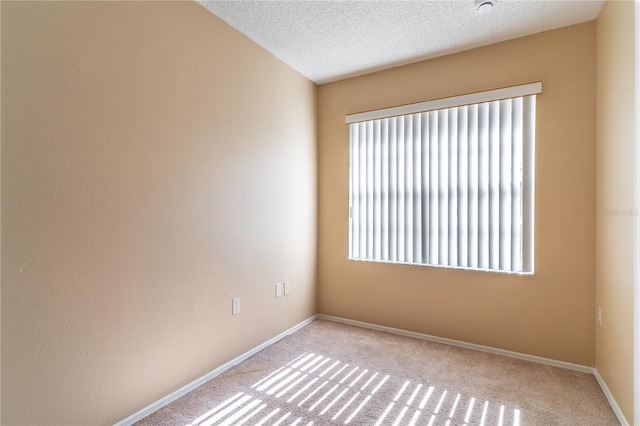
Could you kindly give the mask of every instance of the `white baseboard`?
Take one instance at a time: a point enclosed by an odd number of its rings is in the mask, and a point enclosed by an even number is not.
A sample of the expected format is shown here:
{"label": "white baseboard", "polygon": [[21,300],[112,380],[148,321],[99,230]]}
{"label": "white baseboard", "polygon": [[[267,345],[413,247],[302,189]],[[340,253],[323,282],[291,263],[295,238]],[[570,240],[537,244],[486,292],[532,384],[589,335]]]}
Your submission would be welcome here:
{"label": "white baseboard", "polygon": [[317,318],[380,331],[436,342],[478,351],[485,352],[528,361],[576,371],[586,373],[593,374],[622,426],[629,426],[629,424],[608,387],[598,372],[596,368],[521,353],[445,338],[394,328],[353,320],[321,314],[317,314]]}
{"label": "white baseboard", "polygon": [[158,401],[153,403],[114,425],[115,426],[129,426],[149,415],[226,371],[232,367],[312,322],[316,319],[321,319],[374,330],[420,339],[508,357],[576,371],[594,375],[604,394],[621,424],[625,426],[629,425],[608,387],[595,368],[502,349],[445,338],[384,326],[322,314],[318,314],[309,318],[245,353],[217,368]]}
{"label": "white baseboard", "polygon": [[591,367],[546,358],[542,357],[495,348],[451,339],[445,338],[378,325],[352,320],[320,314],[319,313],[318,318],[350,325],[377,330],[414,338],[431,341],[478,351],[490,353],[552,366],[586,373],[593,374],[595,369]]}
{"label": "white baseboard", "polygon": [[605,382],[600,375],[598,371],[594,369],[594,375],[597,381],[606,397],[618,419],[623,426],[629,426],[629,424],[617,403],[614,397],[608,388]]}
{"label": "white baseboard", "polygon": [[243,361],[292,333],[307,325],[316,319],[316,314],[274,337],[217,368],[184,386],[176,391],[153,403],[115,424],[114,426],[129,426],[158,410],[195,389]]}

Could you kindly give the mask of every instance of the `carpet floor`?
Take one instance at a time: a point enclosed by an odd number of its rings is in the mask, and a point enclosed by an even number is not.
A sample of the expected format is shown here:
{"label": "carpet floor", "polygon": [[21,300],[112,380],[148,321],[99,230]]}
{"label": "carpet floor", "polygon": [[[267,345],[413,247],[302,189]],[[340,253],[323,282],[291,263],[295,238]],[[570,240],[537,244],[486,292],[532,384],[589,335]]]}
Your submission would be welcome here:
{"label": "carpet floor", "polygon": [[220,426],[257,425],[428,425],[432,426],[477,425],[517,426],[522,425],[619,425],[617,419],[595,379],[592,375],[437,343],[321,320],[317,320],[272,345],[198,388],[140,421],[138,425]]}

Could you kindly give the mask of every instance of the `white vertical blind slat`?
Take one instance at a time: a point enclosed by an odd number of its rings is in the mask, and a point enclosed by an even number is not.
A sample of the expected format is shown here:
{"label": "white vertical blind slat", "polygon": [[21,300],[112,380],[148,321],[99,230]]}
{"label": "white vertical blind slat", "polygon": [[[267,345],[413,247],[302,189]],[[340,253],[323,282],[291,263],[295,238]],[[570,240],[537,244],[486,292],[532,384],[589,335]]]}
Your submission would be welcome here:
{"label": "white vertical blind slat", "polygon": [[422,215],[421,217],[423,238],[421,242],[422,250],[422,255],[421,262],[427,264],[429,263],[429,251],[430,231],[429,227],[430,222],[429,191],[430,187],[429,178],[429,158],[430,153],[429,142],[429,115],[426,113],[421,113],[421,131],[422,153],[422,187],[425,191],[422,195]]}
{"label": "white vertical blind slat", "polygon": [[490,116],[489,121],[489,219],[489,267],[492,269],[499,269],[499,257],[500,243],[499,234],[500,224],[499,220],[500,206],[500,199],[499,195],[500,189],[500,106],[498,101],[494,101],[489,104],[489,112]]}
{"label": "white vertical blind slat", "polygon": [[374,208],[373,197],[374,193],[373,184],[373,145],[372,141],[373,135],[373,122],[366,122],[366,154],[365,158],[366,170],[366,217],[365,221],[366,225],[366,232],[365,245],[367,258],[372,259],[373,257],[373,216]]}
{"label": "white vertical blind slat", "polygon": [[453,108],[449,111],[448,118],[449,122],[448,127],[449,166],[448,181],[448,192],[449,196],[448,203],[448,219],[449,229],[448,238],[449,244],[448,265],[459,265],[458,256],[458,169],[459,162],[458,151],[458,108]]}
{"label": "white vertical blind slat", "polygon": [[413,168],[414,172],[413,176],[414,186],[413,237],[413,262],[418,263],[422,262],[422,122],[420,114],[415,114],[413,121],[413,137],[414,151],[413,160],[414,164]]}
{"label": "white vertical blind slat", "polygon": [[478,199],[479,204],[478,209],[478,238],[479,242],[478,247],[479,267],[485,269],[490,268],[489,261],[490,252],[489,249],[489,186],[489,107],[487,103],[479,105],[478,132],[479,136],[478,149],[479,174],[478,179],[479,184]]}
{"label": "white vertical blind slat", "polygon": [[440,110],[438,117],[440,126],[439,137],[439,170],[440,168],[438,194],[440,211],[439,213],[440,221],[440,233],[439,237],[440,241],[440,260],[439,264],[444,265],[448,265],[449,258],[448,254],[449,242],[449,219],[448,215],[449,205],[448,189],[449,181],[448,176],[449,172],[448,121],[448,110]]}
{"label": "white vertical blind slat", "polygon": [[389,119],[381,119],[381,171],[382,177],[381,181],[382,186],[381,215],[381,227],[382,231],[381,240],[381,249],[382,247],[381,259],[385,261],[389,260],[389,203],[390,199],[389,180]]}
{"label": "white vertical blind slat", "polygon": [[405,117],[405,206],[405,262],[413,262],[413,213],[414,169],[413,149],[414,147],[413,141],[414,135],[413,130],[413,115],[409,115]]}
{"label": "white vertical blind slat", "polygon": [[382,235],[381,220],[382,211],[381,210],[382,175],[381,152],[381,120],[375,120],[373,123],[373,154],[374,158],[373,177],[373,235],[373,255],[375,260],[381,260],[381,239]]}
{"label": "white vertical blind slat", "polygon": [[478,134],[478,105],[473,105],[469,107],[468,133],[469,143],[469,211],[468,215],[469,231],[469,266],[475,268],[480,267],[479,250],[479,178],[479,156],[478,143],[479,139]]}
{"label": "white vertical blind slat", "polygon": [[359,192],[358,188],[360,187],[358,177],[358,157],[357,153],[359,137],[358,133],[359,127],[358,125],[350,125],[350,159],[349,163],[350,169],[350,186],[349,190],[350,204],[350,221],[349,244],[349,256],[355,258],[359,258],[359,251],[357,250],[359,231],[359,226],[357,214],[359,213],[358,207],[359,205]]}
{"label": "white vertical blind slat", "polygon": [[514,165],[512,169],[512,178],[513,184],[511,188],[512,198],[512,209],[511,213],[512,221],[512,240],[511,244],[512,248],[511,257],[511,261],[513,270],[522,270],[522,200],[521,196],[522,192],[522,169],[520,163],[523,153],[522,149],[523,135],[523,128],[522,124],[523,112],[523,102],[522,98],[514,99],[512,110],[512,142],[513,146],[512,153],[512,161]]}
{"label": "white vertical blind slat", "polygon": [[511,270],[511,243],[512,239],[511,235],[512,215],[512,196],[511,192],[512,182],[512,173],[513,163],[511,138],[512,134],[512,100],[505,100],[500,102],[500,192],[499,197],[501,201],[500,206],[500,228],[499,232],[500,260],[499,268],[502,270]]}
{"label": "white vertical blind slat", "polygon": [[367,123],[361,123],[359,127],[359,179],[360,183],[359,222],[359,252],[361,257],[367,257],[367,239],[366,229],[367,207],[367,160],[366,156],[367,144],[367,132],[366,134]]}
{"label": "white vertical blind slat", "polygon": [[406,184],[405,159],[405,149],[406,147],[404,129],[405,131],[405,117],[397,117],[397,134],[398,154],[397,158],[398,162],[398,215],[397,213],[398,228],[397,235],[398,239],[397,243],[398,257],[398,261],[402,262],[406,262],[405,251],[405,195]]}
{"label": "white vertical blind slat", "polygon": [[389,131],[390,145],[389,152],[390,181],[389,229],[389,261],[398,261],[397,248],[397,240],[398,216],[397,212],[398,198],[397,159],[397,151],[398,153],[396,127],[397,129],[397,118],[389,118]]}
{"label": "white vertical blind slat", "polygon": [[468,134],[468,107],[458,107],[458,151],[459,155],[458,174],[458,256],[459,266],[465,267],[469,267],[468,236],[469,231],[468,224],[468,205],[469,167]]}
{"label": "white vertical blind slat", "polygon": [[528,166],[523,172],[523,194],[522,207],[523,211],[522,215],[523,219],[523,239],[529,243],[523,245],[523,252],[522,257],[523,265],[523,269],[527,271],[533,271],[534,263],[533,252],[534,230],[534,212],[533,205],[535,186],[534,173],[535,158],[534,154],[535,150],[535,114],[536,96],[528,96],[523,99],[523,139],[523,163]]}
{"label": "white vertical blind slat", "polygon": [[440,235],[439,214],[439,167],[438,130],[439,124],[437,111],[429,112],[429,126],[430,130],[429,135],[430,157],[430,188],[429,192],[430,200],[430,232],[431,236],[430,240],[431,244],[430,251],[430,263],[437,265],[440,261],[439,250]]}
{"label": "white vertical blind slat", "polygon": [[354,150],[356,167],[354,173],[354,183],[358,184],[356,197],[357,201],[355,208],[357,211],[357,217],[354,223],[357,223],[357,232],[358,240],[355,244],[357,253],[359,257],[365,257],[364,245],[366,237],[365,233],[363,232],[364,222],[363,223],[366,208],[365,201],[366,177],[366,168],[364,162],[363,151],[366,140],[364,136],[365,123],[359,123],[357,126],[357,136],[356,145]]}

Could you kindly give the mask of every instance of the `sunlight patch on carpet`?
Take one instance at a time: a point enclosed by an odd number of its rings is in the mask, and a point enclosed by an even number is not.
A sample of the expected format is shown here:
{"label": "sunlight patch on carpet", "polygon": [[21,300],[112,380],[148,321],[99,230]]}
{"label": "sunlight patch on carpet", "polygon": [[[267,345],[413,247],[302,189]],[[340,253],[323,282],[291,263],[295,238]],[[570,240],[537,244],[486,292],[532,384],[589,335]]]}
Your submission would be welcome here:
{"label": "sunlight patch on carpet", "polygon": [[519,409],[487,401],[481,402],[477,396],[469,396],[396,377],[358,365],[353,365],[318,354],[305,352],[261,378],[244,392],[238,392],[198,417],[185,426],[238,426],[246,424],[256,425],[311,426],[315,424],[367,424],[399,426],[404,425],[473,425],[520,426],[522,413]]}

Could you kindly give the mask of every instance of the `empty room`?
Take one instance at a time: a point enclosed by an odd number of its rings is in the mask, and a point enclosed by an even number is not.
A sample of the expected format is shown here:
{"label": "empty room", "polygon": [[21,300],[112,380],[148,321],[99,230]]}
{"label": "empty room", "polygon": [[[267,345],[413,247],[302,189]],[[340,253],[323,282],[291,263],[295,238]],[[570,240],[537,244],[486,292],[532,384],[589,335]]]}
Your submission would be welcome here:
{"label": "empty room", "polygon": [[0,1],[1,268],[0,424],[5,425],[434,425],[640,425],[640,2],[628,0],[220,1]]}

